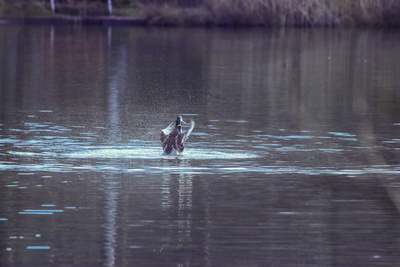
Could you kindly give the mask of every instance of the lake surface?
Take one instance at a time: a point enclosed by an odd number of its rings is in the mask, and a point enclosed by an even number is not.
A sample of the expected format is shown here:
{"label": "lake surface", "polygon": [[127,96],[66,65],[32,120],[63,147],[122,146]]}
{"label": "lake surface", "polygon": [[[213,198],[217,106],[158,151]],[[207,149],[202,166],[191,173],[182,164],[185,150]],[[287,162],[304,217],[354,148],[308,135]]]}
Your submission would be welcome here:
{"label": "lake surface", "polygon": [[[376,29],[282,29],[124,28],[65,26],[0,26],[0,266],[360,266],[397,266],[400,261],[400,31]],[[178,116],[197,121],[182,156],[163,156],[159,141],[159,132]]]}

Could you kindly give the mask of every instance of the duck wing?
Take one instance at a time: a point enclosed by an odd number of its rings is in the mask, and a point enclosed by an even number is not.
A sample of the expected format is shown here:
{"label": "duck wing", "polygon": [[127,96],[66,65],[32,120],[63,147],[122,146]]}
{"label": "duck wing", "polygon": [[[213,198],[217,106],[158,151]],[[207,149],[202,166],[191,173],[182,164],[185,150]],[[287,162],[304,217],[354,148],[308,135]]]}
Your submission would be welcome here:
{"label": "duck wing", "polygon": [[171,124],[161,131],[160,136],[160,140],[162,144],[165,140],[166,140],[168,136],[171,132],[174,127],[174,122],[171,123]]}
{"label": "duck wing", "polygon": [[194,128],[195,124],[194,120],[190,120],[191,125],[188,131],[186,132],[180,133],[177,137],[177,143],[180,144],[181,144],[186,141]]}

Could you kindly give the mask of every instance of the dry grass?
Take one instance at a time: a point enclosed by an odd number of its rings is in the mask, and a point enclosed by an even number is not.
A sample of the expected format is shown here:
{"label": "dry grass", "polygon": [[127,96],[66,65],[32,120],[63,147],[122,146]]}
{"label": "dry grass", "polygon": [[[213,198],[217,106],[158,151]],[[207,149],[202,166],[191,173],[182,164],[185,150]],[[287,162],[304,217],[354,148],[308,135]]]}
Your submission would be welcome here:
{"label": "dry grass", "polygon": [[152,4],[146,5],[146,1],[144,1],[143,13],[151,25],[224,25],[233,26],[237,25],[244,26],[276,25],[283,26],[324,26],[347,25],[365,25],[369,26],[382,25],[400,25],[400,1],[396,0],[205,0],[197,2],[189,8],[178,4],[173,4],[169,1],[162,4]]}

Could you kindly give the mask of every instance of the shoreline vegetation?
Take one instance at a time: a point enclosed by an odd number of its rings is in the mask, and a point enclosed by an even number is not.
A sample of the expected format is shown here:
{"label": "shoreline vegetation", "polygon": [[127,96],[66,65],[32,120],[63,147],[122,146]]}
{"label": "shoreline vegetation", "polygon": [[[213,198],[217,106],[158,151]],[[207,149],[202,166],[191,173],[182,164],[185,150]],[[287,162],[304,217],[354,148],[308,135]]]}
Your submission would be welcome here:
{"label": "shoreline vegetation", "polygon": [[400,0],[394,0],[89,0],[0,0],[0,23],[53,24],[86,24],[119,25],[180,26],[284,26],[307,27],[360,26],[400,27]]}

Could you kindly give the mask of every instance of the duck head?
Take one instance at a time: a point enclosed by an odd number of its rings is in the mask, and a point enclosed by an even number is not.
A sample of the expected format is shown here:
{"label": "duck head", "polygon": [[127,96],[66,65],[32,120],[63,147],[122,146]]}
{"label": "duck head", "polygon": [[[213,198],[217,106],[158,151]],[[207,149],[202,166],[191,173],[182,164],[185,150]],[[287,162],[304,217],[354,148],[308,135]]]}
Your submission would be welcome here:
{"label": "duck head", "polygon": [[182,116],[178,116],[176,120],[176,126],[178,126],[182,124],[183,123],[185,123],[185,121],[183,121]]}

